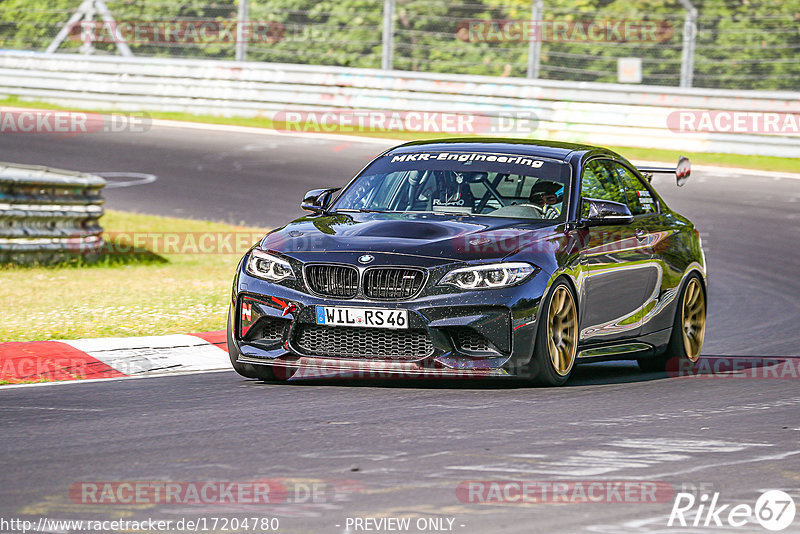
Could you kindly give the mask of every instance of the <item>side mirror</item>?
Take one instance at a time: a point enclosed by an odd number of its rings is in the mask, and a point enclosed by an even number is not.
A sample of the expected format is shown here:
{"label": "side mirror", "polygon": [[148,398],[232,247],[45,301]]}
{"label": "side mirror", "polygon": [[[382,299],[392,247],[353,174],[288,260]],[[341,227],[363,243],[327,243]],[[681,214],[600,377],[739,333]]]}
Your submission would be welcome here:
{"label": "side mirror", "polygon": [[341,188],[312,189],[305,194],[301,203],[301,208],[308,211],[319,214],[324,213],[327,209],[334,192],[338,191]]}
{"label": "side mirror", "polygon": [[627,205],[622,203],[598,199],[586,198],[582,198],[583,205],[588,205],[588,215],[582,220],[583,226],[620,225],[629,224],[633,221],[633,217]]}
{"label": "side mirror", "polygon": [[678,187],[683,186],[688,180],[691,174],[691,167],[690,160],[684,156],[680,156],[675,172],[676,176],[676,182]]}
{"label": "side mirror", "polygon": [[637,166],[637,168],[642,175],[646,178],[648,182],[651,181],[653,173],[675,174],[677,186],[680,187],[686,183],[691,174],[691,166],[689,158],[680,155],[676,168],[664,167],[659,167]]}

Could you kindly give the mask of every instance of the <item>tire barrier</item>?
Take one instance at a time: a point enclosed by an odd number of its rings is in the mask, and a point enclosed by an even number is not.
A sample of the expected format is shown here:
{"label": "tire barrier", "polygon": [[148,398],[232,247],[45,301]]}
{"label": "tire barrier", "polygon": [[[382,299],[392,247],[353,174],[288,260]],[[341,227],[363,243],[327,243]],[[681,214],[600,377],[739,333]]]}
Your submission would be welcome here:
{"label": "tire barrier", "polygon": [[101,235],[103,230],[98,221],[104,212],[102,190],[106,183],[105,179],[94,175],[39,166],[31,166],[0,162],[0,263],[31,264],[49,264],[98,253],[104,242]]}

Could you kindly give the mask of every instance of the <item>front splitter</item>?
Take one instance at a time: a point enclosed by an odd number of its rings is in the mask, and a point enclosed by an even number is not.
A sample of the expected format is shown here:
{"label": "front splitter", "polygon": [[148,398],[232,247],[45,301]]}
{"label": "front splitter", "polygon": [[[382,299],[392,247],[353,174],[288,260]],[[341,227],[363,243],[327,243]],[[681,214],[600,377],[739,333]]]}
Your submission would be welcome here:
{"label": "front splitter", "polygon": [[509,373],[502,369],[455,369],[432,365],[427,366],[418,362],[409,362],[378,360],[362,360],[302,357],[289,361],[278,359],[268,361],[240,356],[238,362],[259,365],[269,365],[286,371],[285,377],[293,379],[334,378],[374,379],[387,378],[459,378],[466,379],[510,377]]}

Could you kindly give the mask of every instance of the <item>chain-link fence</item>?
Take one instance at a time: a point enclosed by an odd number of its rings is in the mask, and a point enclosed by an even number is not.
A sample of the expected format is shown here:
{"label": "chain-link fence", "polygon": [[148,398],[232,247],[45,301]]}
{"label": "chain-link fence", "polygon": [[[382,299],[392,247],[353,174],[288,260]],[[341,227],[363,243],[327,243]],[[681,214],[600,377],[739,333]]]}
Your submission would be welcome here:
{"label": "chain-link fence", "polygon": [[395,69],[415,71],[602,82],[628,82],[658,85],[742,89],[796,90],[800,78],[800,65],[795,56],[800,47],[800,0],[473,0],[457,2],[442,0],[248,0],[221,2],[193,0],[0,0],[0,48],[102,54],[130,53],[137,56],[189,57]]}

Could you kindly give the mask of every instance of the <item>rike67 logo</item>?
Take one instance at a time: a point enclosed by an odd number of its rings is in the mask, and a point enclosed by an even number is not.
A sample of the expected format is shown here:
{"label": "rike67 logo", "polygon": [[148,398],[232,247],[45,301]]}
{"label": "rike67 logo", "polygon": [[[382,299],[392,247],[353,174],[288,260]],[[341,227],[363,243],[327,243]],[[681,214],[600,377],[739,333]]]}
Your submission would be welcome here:
{"label": "rike67 logo", "polygon": [[719,504],[720,493],[702,494],[698,497],[691,493],[677,492],[667,525],[671,527],[730,527],[739,528],[747,526],[752,527],[756,522],[769,531],[783,531],[793,524],[796,513],[795,503],[790,495],[780,490],[770,490],[761,494],[753,506],[747,503],[729,504]]}

